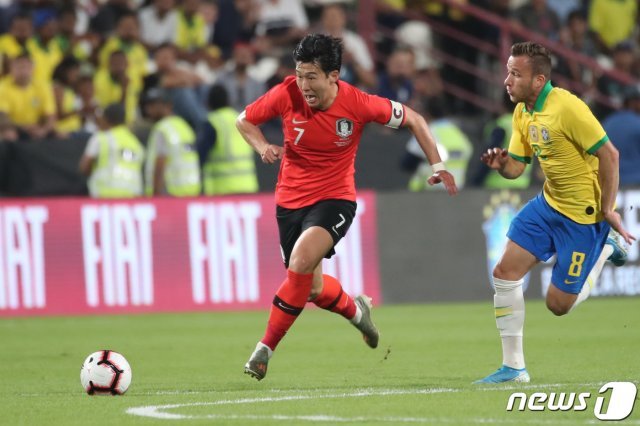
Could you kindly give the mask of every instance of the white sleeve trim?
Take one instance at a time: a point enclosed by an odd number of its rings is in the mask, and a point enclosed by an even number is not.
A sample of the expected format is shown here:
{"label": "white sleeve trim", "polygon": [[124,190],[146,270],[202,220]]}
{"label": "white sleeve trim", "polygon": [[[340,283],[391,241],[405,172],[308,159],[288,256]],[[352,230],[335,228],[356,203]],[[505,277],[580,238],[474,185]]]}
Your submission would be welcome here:
{"label": "white sleeve trim", "polygon": [[404,107],[401,103],[391,100],[390,99],[391,107],[391,113],[389,121],[385,125],[392,128],[397,129],[401,126],[404,121],[405,115],[405,111]]}

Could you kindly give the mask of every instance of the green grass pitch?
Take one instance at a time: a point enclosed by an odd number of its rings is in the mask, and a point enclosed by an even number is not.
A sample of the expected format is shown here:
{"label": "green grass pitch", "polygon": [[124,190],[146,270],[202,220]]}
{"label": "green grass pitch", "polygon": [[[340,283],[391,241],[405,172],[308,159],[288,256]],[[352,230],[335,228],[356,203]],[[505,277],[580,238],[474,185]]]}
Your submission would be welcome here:
{"label": "green grass pitch", "polygon": [[[249,425],[365,425],[438,424],[446,425],[503,424],[563,425],[600,423],[593,414],[597,393],[603,384],[614,381],[640,382],[640,299],[636,298],[590,299],[570,315],[558,319],[546,310],[542,301],[527,301],[525,332],[525,350],[532,381],[529,385],[477,386],[470,383],[496,369],[502,358],[490,300],[482,303],[383,306],[374,309],[374,318],[381,331],[380,348],[371,351],[361,340],[356,330],[342,318],[314,308],[303,313],[272,359],[266,379],[258,382],[242,373],[243,366],[265,326],[267,311],[250,312],[10,319],[0,319],[0,424],[13,425],[187,425],[194,424]],[[79,383],[79,369],[86,354],[106,348],[124,353],[133,368],[133,382],[126,396],[91,397],[85,394]],[[586,411],[506,412],[509,395],[514,392],[590,392]],[[635,410],[623,424],[640,424],[640,402]],[[136,407],[138,413],[160,415],[164,418],[139,416],[127,411]]]}

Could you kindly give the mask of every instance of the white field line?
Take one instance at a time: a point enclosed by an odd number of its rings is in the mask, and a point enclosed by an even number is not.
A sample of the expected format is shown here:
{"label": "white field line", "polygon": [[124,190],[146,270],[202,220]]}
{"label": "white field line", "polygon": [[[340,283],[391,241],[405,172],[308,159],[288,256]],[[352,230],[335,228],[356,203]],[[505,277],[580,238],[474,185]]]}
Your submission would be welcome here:
{"label": "white field line", "polygon": [[[435,389],[412,390],[393,389],[381,390],[363,390],[347,393],[319,394],[311,394],[301,395],[298,391],[296,395],[253,398],[230,399],[207,402],[201,402],[178,404],[170,404],[154,406],[148,406],[134,407],[127,409],[127,413],[134,415],[166,419],[177,419],[196,418],[188,415],[169,413],[163,411],[177,408],[201,406],[231,405],[255,403],[276,402],[299,400],[326,399],[331,398],[348,398],[376,396],[446,393],[456,392],[459,390],[444,388],[433,388]],[[204,418],[211,418],[206,415]]]}
{"label": "white field line", "polygon": [[[144,406],[128,408],[126,412],[132,415],[168,420],[204,419],[231,420],[271,420],[346,423],[353,422],[417,423],[459,423],[461,418],[433,417],[397,417],[391,416],[375,417],[357,416],[345,417],[321,414],[313,415],[286,415],[210,414],[196,415],[172,413],[165,411],[188,407],[232,405],[300,400],[326,399],[333,398],[352,398],[376,396],[409,395],[418,395],[444,393],[453,393],[465,391],[493,391],[539,389],[546,389],[569,386],[573,388],[584,387],[599,387],[601,383],[587,383],[583,384],[567,384],[521,385],[457,389],[447,388],[413,389],[364,389],[351,392],[322,393],[318,394],[318,390],[297,391],[291,390],[296,395],[288,395],[254,398],[227,399],[215,401]],[[525,423],[538,424],[553,424],[574,423],[569,419],[552,419],[548,420],[538,419],[518,419],[474,418],[464,418],[465,422],[476,424],[521,424]],[[627,420],[625,424],[640,425],[640,420]],[[596,420],[587,423],[600,423]],[[189,395],[194,392],[184,392]]]}

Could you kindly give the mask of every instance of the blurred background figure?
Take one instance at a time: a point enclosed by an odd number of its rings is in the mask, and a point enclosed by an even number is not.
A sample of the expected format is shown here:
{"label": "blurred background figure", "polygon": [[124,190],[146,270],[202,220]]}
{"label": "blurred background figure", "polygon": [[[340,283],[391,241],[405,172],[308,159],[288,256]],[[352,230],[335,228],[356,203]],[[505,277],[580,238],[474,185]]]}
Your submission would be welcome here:
{"label": "blurred background figure", "polygon": [[229,97],[230,106],[238,111],[242,111],[246,106],[254,101],[260,96],[266,92],[266,85],[250,75],[250,70],[255,64],[255,54],[251,45],[239,42],[234,46],[233,53],[233,58],[227,63],[227,70],[221,73],[215,83],[224,86]]}
{"label": "blurred background figure", "polygon": [[83,125],[81,114],[81,103],[80,98],[76,95],[74,85],[78,80],[80,73],[80,62],[72,56],[67,56],[58,64],[53,74],[53,89],[56,108],[56,130],[60,133],[68,134],[80,132]]}
{"label": "blurred background figure", "polygon": [[[513,112],[515,107],[505,90],[502,97],[502,112],[493,119],[486,123],[483,129],[483,144],[480,145],[478,151],[484,153],[487,149],[496,148],[508,149],[513,129]],[[527,167],[521,176],[515,179],[506,179],[500,175],[497,171],[491,169],[482,163],[478,163],[472,168],[474,171],[469,177],[469,184],[483,187],[489,189],[525,189],[530,186],[533,167]]]}
{"label": "blurred background figure", "polygon": [[407,105],[413,108],[415,103],[414,94],[414,83],[416,75],[415,62],[415,56],[412,49],[406,46],[400,46],[395,49],[386,61],[385,69],[379,73],[377,93],[379,96],[388,98]]}
{"label": "blurred background figure", "polygon": [[173,0],[153,0],[150,5],[141,9],[138,13],[138,20],[140,24],[140,39],[148,49],[152,49],[163,43],[173,42],[177,32],[178,14],[174,7],[176,2]]}
{"label": "blurred background figure", "polygon": [[34,80],[34,67],[32,59],[26,52],[10,60],[10,75],[0,81],[0,111],[5,112],[17,129],[20,139],[39,139],[55,136],[56,110],[51,82]]}
{"label": "blurred background figure", "polygon": [[[448,171],[454,176],[457,185],[461,190],[464,186],[468,163],[473,152],[473,146],[466,135],[455,122],[447,118],[444,101],[432,101],[425,106],[425,117],[437,144],[438,151],[442,160],[446,162]],[[412,174],[408,185],[408,189],[415,192],[429,190],[444,190],[443,185],[428,185],[427,180],[434,173],[415,137],[411,137],[407,144],[405,154],[401,162],[402,168]]]}
{"label": "blurred background figure", "polygon": [[[309,27],[309,20],[305,9],[301,0],[254,0],[257,2],[258,12],[256,28],[257,44],[261,53],[277,54],[277,48],[290,48],[305,35]],[[276,52],[272,51],[276,48]]]}
{"label": "blurred background figure", "polygon": [[178,51],[178,58],[191,64],[196,64],[198,61],[205,60],[207,41],[210,36],[212,27],[206,21],[204,16],[201,12],[201,8],[202,4],[201,0],[186,0],[181,1],[176,13],[177,18],[176,29],[173,40]]}
{"label": "blurred background figure", "polygon": [[[624,93],[626,87],[625,83],[618,80],[608,75],[604,75],[599,78],[597,82],[597,88],[603,95],[607,96],[612,104],[612,106],[601,104],[594,111],[597,117],[604,118],[618,108],[622,107],[623,103]],[[625,41],[616,45],[613,49],[611,58],[614,70],[633,75],[634,65],[637,59],[634,50],[634,44],[630,41]]]}
{"label": "blurred background figure", "polygon": [[[596,58],[598,52],[596,43],[593,37],[593,33],[589,31],[588,25],[585,14],[580,10],[573,10],[568,15],[566,24],[561,30],[560,35],[560,39],[563,44],[574,52],[578,52],[591,58]],[[557,69],[558,73],[569,78],[573,81],[582,83],[588,89],[593,87],[595,82],[594,76],[589,68],[580,63],[563,58],[558,58]]]}
{"label": "blurred background figure", "polygon": [[637,0],[591,0],[588,15],[589,25],[590,29],[594,31],[599,49],[604,53],[610,53],[613,48],[619,43],[629,39],[633,36],[634,31],[637,31],[638,5]]}
{"label": "blurred background figure", "polygon": [[108,38],[99,52],[98,61],[98,68],[103,69],[108,69],[110,55],[115,51],[120,51],[124,53],[127,59],[128,65],[126,69],[126,73],[129,80],[133,87],[141,87],[142,80],[148,72],[148,53],[146,49],[139,39],[139,26],[136,15],[132,12],[128,12],[121,15],[118,20],[114,34]]}
{"label": "blurred background figure", "polygon": [[167,42],[157,47],[153,55],[156,66],[156,72],[148,75],[144,78],[143,98],[150,89],[161,88],[171,97],[174,112],[186,120],[195,129],[206,117],[206,110],[203,100],[205,98],[206,88],[202,79],[198,74],[187,67],[182,66],[178,63],[175,46]]}
{"label": "blurred background figure", "polygon": [[36,31],[34,36],[27,43],[29,53],[33,60],[34,64],[34,78],[40,80],[52,82],[52,76],[56,66],[62,60],[63,54],[57,41],[56,37],[59,31],[59,26],[56,9],[48,8],[36,10],[33,14],[33,20]]}
{"label": "blurred background figure", "polygon": [[143,195],[143,187],[142,170],[144,158],[144,149],[141,143],[125,125],[125,109],[120,103],[107,105],[99,119],[100,130],[89,139],[79,165],[80,173],[89,177],[88,186],[91,197],[98,198],[131,198]]}
{"label": "blurred background figure", "polygon": [[195,133],[186,121],[173,113],[172,103],[169,95],[163,89],[153,89],[146,93],[143,105],[145,116],[151,120],[154,124],[147,142],[147,153],[145,163],[145,191],[147,195],[196,196],[201,193],[200,166],[195,144],[196,140]]}
{"label": "blurred background figure", "polygon": [[233,48],[237,42],[252,43],[256,35],[256,29],[259,13],[259,9],[257,6],[257,0],[219,0],[218,5],[219,12],[213,27],[211,41],[222,50],[222,54],[225,59],[231,58]]}
{"label": "blurred background figure", "polygon": [[9,71],[10,59],[29,52],[29,48],[28,43],[31,39],[33,35],[33,27],[30,14],[26,13],[21,13],[13,17],[7,33],[0,36],[0,59],[2,66],[0,75],[6,75]]}
{"label": "blurred background figure", "polygon": [[133,13],[133,9],[130,4],[130,0],[106,0],[106,2],[102,2],[97,11],[90,20],[89,25],[89,30],[99,36],[103,41],[113,32],[121,18],[126,15]]}
{"label": "blurred background figure", "polygon": [[561,22],[555,11],[549,7],[546,0],[531,0],[514,11],[513,16],[514,21],[522,25],[529,30],[535,31],[549,38],[558,39],[561,26]]}
{"label": "blurred background figure", "polygon": [[243,138],[237,129],[235,123],[239,113],[230,106],[227,92],[223,86],[215,85],[209,90],[208,103],[210,111],[208,121],[201,126],[201,132],[198,136],[197,147],[203,173],[203,191],[205,195],[217,195],[258,192],[259,188],[256,174],[254,152],[250,146]]}
{"label": "blurred background figure", "polygon": [[92,133],[98,130],[96,113],[98,108],[98,104],[95,95],[95,91],[93,79],[90,75],[81,75],[75,84],[76,89],[76,93],[79,99],[80,105],[80,110],[82,121],[82,130],[88,133]]}
{"label": "blurred background figure", "polygon": [[343,56],[342,67],[340,71],[340,79],[354,85],[368,89],[373,89],[376,85],[376,81],[374,65],[368,46],[364,41],[361,36],[347,28],[348,21],[345,6],[339,3],[330,3],[323,7],[318,32],[343,39]]}
{"label": "blurred background figure", "polygon": [[124,51],[117,50],[110,53],[107,69],[98,69],[94,76],[94,80],[95,98],[99,107],[104,108],[113,103],[119,103],[124,106],[126,113],[126,123],[130,124],[134,122],[138,115],[138,105],[141,88],[140,81],[130,76],[130,70],[128,58]]}
{"label": "blurred background figure", "polygon": [[620,174],[620,184],[624,186],[640,185],[640,87],[637,85],[627,87],[624,91],[624,101],[622,109],[611,114],[603,121],[603,126],[610,139],[619,152]]}

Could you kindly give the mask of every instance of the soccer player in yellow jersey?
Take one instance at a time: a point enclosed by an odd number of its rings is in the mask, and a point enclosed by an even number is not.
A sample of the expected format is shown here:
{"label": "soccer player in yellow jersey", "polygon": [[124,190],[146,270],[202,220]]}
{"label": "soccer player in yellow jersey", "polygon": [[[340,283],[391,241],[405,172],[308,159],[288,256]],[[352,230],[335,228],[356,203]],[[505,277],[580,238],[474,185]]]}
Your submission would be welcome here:
{"label": "soccer player in yellow jersey", "polygon": [[503,254],[493,271],[494,301],[496,321],[502,340],[503,364],[496,372],[475,383],[530,382],[530,377],[525,367],[522,342],[524,318],[523,278],[536,264],[557,255],[546,300],[547,308],[556,315],[564,315],[587,298],[607,259],[619,267],[627,260],[627,247],[635,238],[623,228],[620,215],[614,210],[619,178],[618,153],[600,124],[585,104],[570,92],[552,86],[550,80],[551,61],[549,51],[538,43],[526,42],[513,45],[507,64],[507,77],[504,83],[511,101],[517,104],[513,114],[513,132],[508,150],[493,148],[483,154],[481,160],[506,178],[514,179],[521,175],[535,154],[546,177],[542,193],[527,203],[514,219],[507,234],[509,239]]}

